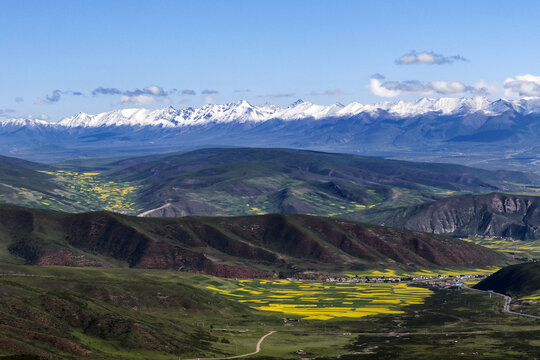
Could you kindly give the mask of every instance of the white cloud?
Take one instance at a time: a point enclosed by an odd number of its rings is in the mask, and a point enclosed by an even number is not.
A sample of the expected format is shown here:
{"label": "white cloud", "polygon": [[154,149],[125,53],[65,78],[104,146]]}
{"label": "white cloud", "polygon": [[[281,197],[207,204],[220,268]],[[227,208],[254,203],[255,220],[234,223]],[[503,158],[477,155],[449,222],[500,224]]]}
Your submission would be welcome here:
{"label": "white cloud", "polygon": [[205,96],[203,99],[204,102],[208,104],[209,103],[213,103],[215,100],[215,98],[211,96]]}
{"label": "white cloud", "polygon": [[166,97],[163,97],[157,98],[153,96],[149,95],[144,95],[140,94],[142,95],[131,95],[133,96],[125,95],[121,96],[120,103],[122,104],[145,105],[160,103],[161,103],[165,104],[170,103],[170,99]]}
{"label": "white cloud", "polygon": [[166,94],[162,87],[152,85],[147,87],[143,89],[154,96],[165,96]]}
{"label": "white cloud", "polygon": [[454,81],[432,81],[434,82],[428,83],[428,87],[432,88],[436,93],[445,94],[453,94],[462,93],[466,91],[466,85],[460,82]]}
{"label": "white cloud", "polygon": [[504,90],[505,96],[512,97],[522,97],[526,96],[535,97],[540,97],[540,76],[537,76],[529,74],[523,75],[517,75],[513,78],[507,78],[504,82]]}
{"label": "white cloud", "polygon": [[432,51],[428,51],[418,52],[413,50],[403,55],[395,61],[399,65],[422,64],[436,65],[447,64],[452,63],[456,61],[469,61],[463,57],[459,55],[449,56],[445,56],[441,54],[438,54]]}
{"label": "white cloud", "polygon": [[483,81],[479,81],[471,85],[467,85],[458,81],[443,81],[421,82],[417,80],[397,81],[390,81],[382,83],[378,78],[371,78],[367,88],[375,95],[383,97],[394,97],[407,94],[428,95],[459,95],[467,93],[478,95],[487,95],[493,92],[497,88]]}
{"label": "white cloud", "polygon": [[393,90],[384,86],[383,85],[379,79],[371,78],[370,83],[367,87],[372,93],[378,96],[385,97],[393,97],[397,96],[401,94],[401,90]]}

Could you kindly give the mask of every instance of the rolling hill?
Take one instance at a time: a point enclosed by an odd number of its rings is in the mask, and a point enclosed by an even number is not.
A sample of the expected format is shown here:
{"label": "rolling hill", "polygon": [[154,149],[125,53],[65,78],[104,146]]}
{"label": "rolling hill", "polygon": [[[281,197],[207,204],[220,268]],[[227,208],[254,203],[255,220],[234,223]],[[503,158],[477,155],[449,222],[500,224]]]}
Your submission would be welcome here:
{"label": "rolling hill", "polygon": [[477,266],[501,264],[507,261],[504,256],[486,248],[449,237],[313,216],[283,214],[241,217],[140,218],[105,212],[73,214],[8,206],[0,206],[0,256],[2,262],[50,265],[107,267],[123,267],[180,270],[229,277],[275,277],[279,273],[297,273],[305,271],[332,272],[387,267],[410,269]]}
{"label": "rolling hill", "polygon": [[540,177],[533,174],[505,171],[491,171],[450,164],[417,163],[345,154],[338,154],[286,149],[223,148],[219,149],[204,149],[183,153],[173,153],[110,161],[75,161],[59,164],[63,169],[75,171],[81,168],[85,171],[98,172],[118,183],[127,182],[140,186],[136,202],[143,216],[221,215],[243,215],[267,213],[303,213],[364,219],[370,211],[411,205],[443,198],[456,193],[477,193],[499,191],[529,191],[540,183]]}
{"label": "rolling hill", "polygon": [[40,173],[39,170],[49,170],[53,168],[48,165],[36,163],[11,157],[0,156],[0,194],[5,197],[8,196],[16,196],[15,192],[12,188],[23,188],[44,193],[49,192],[49,193],[62,189],[52,181],[53,177],[44,173]]}
{"label": "rolling hill", "polygon": [[211,326],[203,327],[196,321],[218,324],[217,329],[236,319],[248,317],[267,321],[264,315],[255,314],[254,310],[224,297],[210,296],[208,292],[191,286],[188,277],[180,273],[116,269],[62,268],[48,267],[12,266],[0,263],[0,289],[2,295],[0,301],[0,358],[15,359],[162,359],[196,357],[206,353],[216,356],[231,356],[235,348],[219,342],[224,338],[213,335]]}
{"label": "rolling hill", "polygon": [[221,216],[251,215],[273,213],[299,213],[329,216],[379,223],[387,211],[436,201],[453,195],[496,192],[535,192],[540,184],[540,177],[534,174],[508,171],[491,171],[450,164],[418,163],[352,155],[288,149],[216,148],[132,158],[78,160],[49,165],[5,157],[0,157],[0,203],[4,203],[73,212],[105,210],[152,217],[196,215]]}
{"label": "rolling hill", "polygon": [[499,237],[522,240],[540,239],[540,197],[536,196],[491,193],[489,194],[455,196],[428,203],[413,206],[393,211],[386,215],[381,217],[380,223],[385,225],[433,233],[464,237],[470,236]]}
{"label": "rolling hill", "polygon": [[11,203],[25,206],[40,207],[46,206],[43,202],[48,204],[47,199],[54,199],[64,210],[82,210],[70,199],[70,189],[55,180],[55,176],[45,173],[55,169],[54,167],[49,165],[27,161],[11,157],[0,156],[0,203]]}
{"label": "rolling hill", "polygon": [[125,182],[120,184],[108,179],[99,176],[95,173],[80,171],[64,171],[55,166],[27,161],[15,158],[0,156],[0,203],[5,203],[33,207],[75,212],[98,210],[112,210],[122,212],[131,212],[132,200],[136,188]]}
{"label": "rolling hill", "polygon": [[523,297],[540,291],[540,262],[533,262],[508,266],[501,269],[473,287],[482,290],[491,290],[514,297]]}

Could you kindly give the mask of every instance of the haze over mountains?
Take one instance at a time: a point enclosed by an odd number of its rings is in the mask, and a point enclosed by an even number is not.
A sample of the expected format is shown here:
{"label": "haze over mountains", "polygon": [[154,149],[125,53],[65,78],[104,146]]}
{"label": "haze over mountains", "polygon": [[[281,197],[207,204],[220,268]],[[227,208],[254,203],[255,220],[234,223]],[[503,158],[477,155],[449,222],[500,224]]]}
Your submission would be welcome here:
{"label": "haze over mountains", "polygon": [[372,105],[364,105],[356,103],[325,106],[299,101],[285,108],[272,105],[253,106],[244,100],[224,105],[207,105],[196,109],[190,108],[178,110],[171,107],[155,110],[127,109],[92,115],[81,113],[54,123],[39,120],[17,119],[0,120],[0,153],[34,160],[49,161],[81,157],[132,155],[217,146],[283,147],[357,153],[406,159],[427,160],[472,164],[489,168],[511,168],[535,171],[537,146],[540,135],[540,102],[538,98],[490,101],[485,97],[428,99],[424,98],[414,102],[388,102]]}

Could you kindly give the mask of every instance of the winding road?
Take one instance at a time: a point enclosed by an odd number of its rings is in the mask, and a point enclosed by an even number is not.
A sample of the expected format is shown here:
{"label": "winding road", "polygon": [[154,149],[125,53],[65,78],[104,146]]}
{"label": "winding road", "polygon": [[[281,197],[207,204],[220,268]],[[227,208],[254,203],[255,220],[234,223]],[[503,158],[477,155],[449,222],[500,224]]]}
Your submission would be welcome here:
{"label": "winding road", "polygon": [[270,331],[270,332],[262,336],[258,341],[256,345],[255,351],[250,353],[239,355],[229,357],[211,358],[203,358],[187,359],[190,360],[221,360],[236,359],[250,356],[256,354],[260,352],[262,343],[265,339],[267,337],[276,332],[277,331]]}
{"label": "winding road", "polygon": [[531,318],[540,319],[540,316],[533,315],[515,312],[510,310],[511,297],[507,295],[500,293],[495,292],[493,291],[489,291],[471,288],[467,286],[464,287],[467,289],[496,295],[501,296],[505,299],[503,310],[503,311],[510,314],[520,316],[527,317]]}

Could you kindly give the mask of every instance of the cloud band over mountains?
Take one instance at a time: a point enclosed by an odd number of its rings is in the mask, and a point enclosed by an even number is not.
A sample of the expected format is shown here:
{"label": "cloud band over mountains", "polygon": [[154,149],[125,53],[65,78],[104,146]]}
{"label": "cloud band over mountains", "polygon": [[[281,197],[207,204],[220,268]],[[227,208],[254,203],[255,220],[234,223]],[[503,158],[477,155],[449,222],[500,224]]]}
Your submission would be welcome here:
{"label": "cloud band over mountains", "polygon": [[396,97],[402,95],[412,94],[421,95],[461,95],[468,93],[475,95],[490,95],[496,88],[496,87],[483,81],[479,81],[471,85],[465,84],[459,81],[440,81],[422,82],[417,80],[395,81],[390,81],[382,82],[380,78],[371,78],[367,88],[375,95],[383,97]]}
{"label": "cloud band over mountains", "polygon": [[540,76],[537,76],[529,74],[523,75],[518,75],[513,78],[507,78],[504,82],[504,88],[505,96],[514,97],[540,97]]}
{"label": "cloud band over mountains", "polygon": [[[191,89],[185,89],[180,91],[176,90],[165,91],[162,87],[155,85],[151,85],[142,89],[128,90],[121,90],[117,88],[98,87],[92,91],[92,96],[105,95],[121,95],[120,104],[142,105],[157,104],[161,103],[166,104],[172,102],[169,96],[177,92],[182,96],[195,96],[197,92]],[[213,102],[214,100],[209,95],[214,95],[219,93],[219,91],[206,89],[200,92],[205,96],[205,102]]]}
{"label": "cloud band over mountains", "polygon": [[172,101],[167,97],[174,91],[165,91],[162,87],[155,85],[151,85],[142,89],[128,90],[123,91],[117,88],[112,88],[98,87],[92,91],[92,96],[105,95],[122,95],[120,99],[120,104],[145,105],[160,103],[166,104]]}

